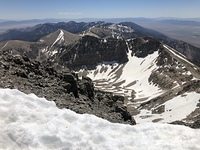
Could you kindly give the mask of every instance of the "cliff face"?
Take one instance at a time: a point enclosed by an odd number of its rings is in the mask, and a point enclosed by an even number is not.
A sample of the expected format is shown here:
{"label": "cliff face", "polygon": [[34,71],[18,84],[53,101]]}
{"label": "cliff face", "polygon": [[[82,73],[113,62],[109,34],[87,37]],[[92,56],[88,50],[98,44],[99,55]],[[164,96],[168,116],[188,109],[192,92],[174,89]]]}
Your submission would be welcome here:
{"label": "cliff face", "polygon": [[132,51],[132,55],[131,53],[132,57],[133,55],[140,58],[144,58],[150,54],[152,54],[160,48],[161,44],[160,42],[150,37],[142,37],[144,38],[140,38],[132,39],[127,42],[130,50]]}
{"label": "cliff face", "polygon": [[83,66],[91,67],[103,62],[113,62],[124,63],[128,61],[127,55],[127,51],[128,49],[125,40],[109,39],[99,39],[95,37],[89,36],[85,36],[76,43],[72,45],[65,48],[65,49],[60,56],[56,56],[58,59],[57,60],[71,68],[75,69],[76,68],[80,68]]}
{"label": "cliff face", "polygon": [[80,40],[73,44],[65,47],[62,47],[63,51],[59,54],[51,58],[55,61],[60,63],[60,64],[68,66],[68,67],[76,70],[77,69],[83,68],[87,67],[89,69],[93,69],[100,63],[109,63],[114,62],[122,64],[128,62],[128,57],[127,53],[129,48],[132,52],[132,55],[143,58],[154,52],[158,50],[161,44],[160,42],[154,39],[149,37],[137,38],[129,40],[115,39],[111,38],[105,39],[101,39],[91,36],[85,36],[80,39]]}

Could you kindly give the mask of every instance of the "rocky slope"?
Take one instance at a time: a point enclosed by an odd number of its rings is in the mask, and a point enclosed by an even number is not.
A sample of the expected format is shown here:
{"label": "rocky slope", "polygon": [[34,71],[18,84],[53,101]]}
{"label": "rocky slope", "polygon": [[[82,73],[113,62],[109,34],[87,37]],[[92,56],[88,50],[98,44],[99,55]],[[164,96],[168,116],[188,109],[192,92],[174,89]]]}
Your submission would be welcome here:
{"label": "rocky slope", "polygon": [[43,65],[36,61],[30,60],[25,56],[14,55],[4,52],[0,52],[0,75],[1,79],[0,86],[1,88],[5,88],[18,89],[26,93],[34,93],[40,97],[44,97],[49,100],[54,101],[59,108],[67,108],[79,113],[86,113],[93,114],[100,117],[108,120],[112,122],[124,123],[135,124],[134,120],[124,105],[124,97],[120,96],[114,96],[113,94],[100,91],[95,91],[93,83],[90,78],[86,78],[79,79],[75,74],[71,72],[66,68],[59,68],[57,65],[56,70],[54,67],[47,64]]}
{"label": "rocky slope", "polygon": [[166,41],[165,43],[175,49],[181,53],[185,56],[191,61],[193,61],[196,65],[197,63],[199,67],[200,65],[200,48],[198,48],[194,46],[184,42],[182,41],[176,40],[174,41]]}

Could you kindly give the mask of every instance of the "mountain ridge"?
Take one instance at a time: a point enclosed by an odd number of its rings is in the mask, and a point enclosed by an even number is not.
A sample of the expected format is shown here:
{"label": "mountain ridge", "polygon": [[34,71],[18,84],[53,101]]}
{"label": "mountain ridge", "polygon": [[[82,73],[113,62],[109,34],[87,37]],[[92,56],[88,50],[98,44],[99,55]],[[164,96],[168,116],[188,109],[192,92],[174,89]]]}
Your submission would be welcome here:
{"label": "mountain ridge", "polygon": [[[156,31],[142,27],[132,22],[122,22],[117,24],[115,23],[109,23],[100,21],[94,22],[78,22],[70,21],[70,22],[48,23],[36,25],[36,26],[23,29],[16,29],[10,30],[5,33],[0,35],[0,41],[15,40],[24,40],[32,42],[36,42],[43,37],[55,31],[60,29],[65,30],[74,34],[84,34],[90,30],[94,30],[96,27],[96,31],[91,34],[96,35],[101,37],[99,38],[103,38],[106,34],[110,35],[107,37],[112,37],[114,36],[124,38],[126,39],[131,38],[135,38],[145,36],[150,36],[159,40],[160,40],[165,43],[178,50],[182,53],[187,56],[187,58],[195,62],[196,63],[200,64],[200,58],[199,60],[200,52],[200,48],[195,47],[191,45],[181,41],[174,40]],[[115,25],[129,28],[133,31],[128,33],[126,32],[119,31],[118,29],[113,30],[109,28],[111,25]],[[98,35],[98,31],[100,35],[102,36]],[[114,33],[115,35],[112,34]]]}

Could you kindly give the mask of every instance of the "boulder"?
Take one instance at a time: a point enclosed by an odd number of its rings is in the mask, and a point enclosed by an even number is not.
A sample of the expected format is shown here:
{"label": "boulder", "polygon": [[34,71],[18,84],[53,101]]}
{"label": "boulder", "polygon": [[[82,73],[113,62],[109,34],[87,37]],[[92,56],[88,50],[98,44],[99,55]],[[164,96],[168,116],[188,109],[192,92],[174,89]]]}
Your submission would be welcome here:
{"label": "boulder", "polygon": [[79,87],[79,91],[80,93],[88,96],[90,100],[91,98],[91,101],[94,97],[94,85],[92,81],[89,77],[82,77],[82,81],[81,79],[78,83]]}
{"label": "boulder", "polygon": [[74,95],[77,99],[79,97],[78,92],[77,80],[76,80],[75,76],[71,73],[64,73],[63,76],[63,81],[65,81],[65,82],[70,84],[71,85],[69,89],[68,88],[68,92],[73,92]]}

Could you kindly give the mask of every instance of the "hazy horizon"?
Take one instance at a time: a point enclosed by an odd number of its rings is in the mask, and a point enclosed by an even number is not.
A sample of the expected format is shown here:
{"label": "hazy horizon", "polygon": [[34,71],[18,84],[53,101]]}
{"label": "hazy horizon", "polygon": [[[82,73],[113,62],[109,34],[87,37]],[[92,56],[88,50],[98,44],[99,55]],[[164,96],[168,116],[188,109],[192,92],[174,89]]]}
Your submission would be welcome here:
{"label": "hazy horizon", "polygon": [[144,19],[157,20],[184,20],[199,21],[200,23],[200,17],[192,18],[188,18],[172,17],[157,17],[153,18],[141,17],[124,17],[120,18],[35,18],[27,19],[29,18],[25,19],[1,19],[0,17],[0,20],[1,22],[14,21],[18,22],[23,21],[31,21],[35,20],[42,21],[42,20],[46,21],[44,20],[57,21],[55,22],[60,21],[88,21],[103,21],[115,19],[119,20],[122,19],[122,20],[125,19],[125,20],[128,19],[136,19],[140,20]]}
{"label": "hazy horizon", "polygon": [[0,4],[0,20],[20,20],[43,19],[82,19],[86,18],[91,19],[95,18],[99,19],[104,18],[104,19],[109,18],[200,18],[200,10],[199,8],[200,4],[200,0],[191,0],[193,1],[185,0],[149,0],[133,1],[129,0],[125,1],[117,0],[104,0],[100,1],[90,0],[85,1],[77,0],[72,1],[68,0],[51,1],[43,0],[36,0],[32,1],[22,0],[17,1],[11,0],[1,0]]}

